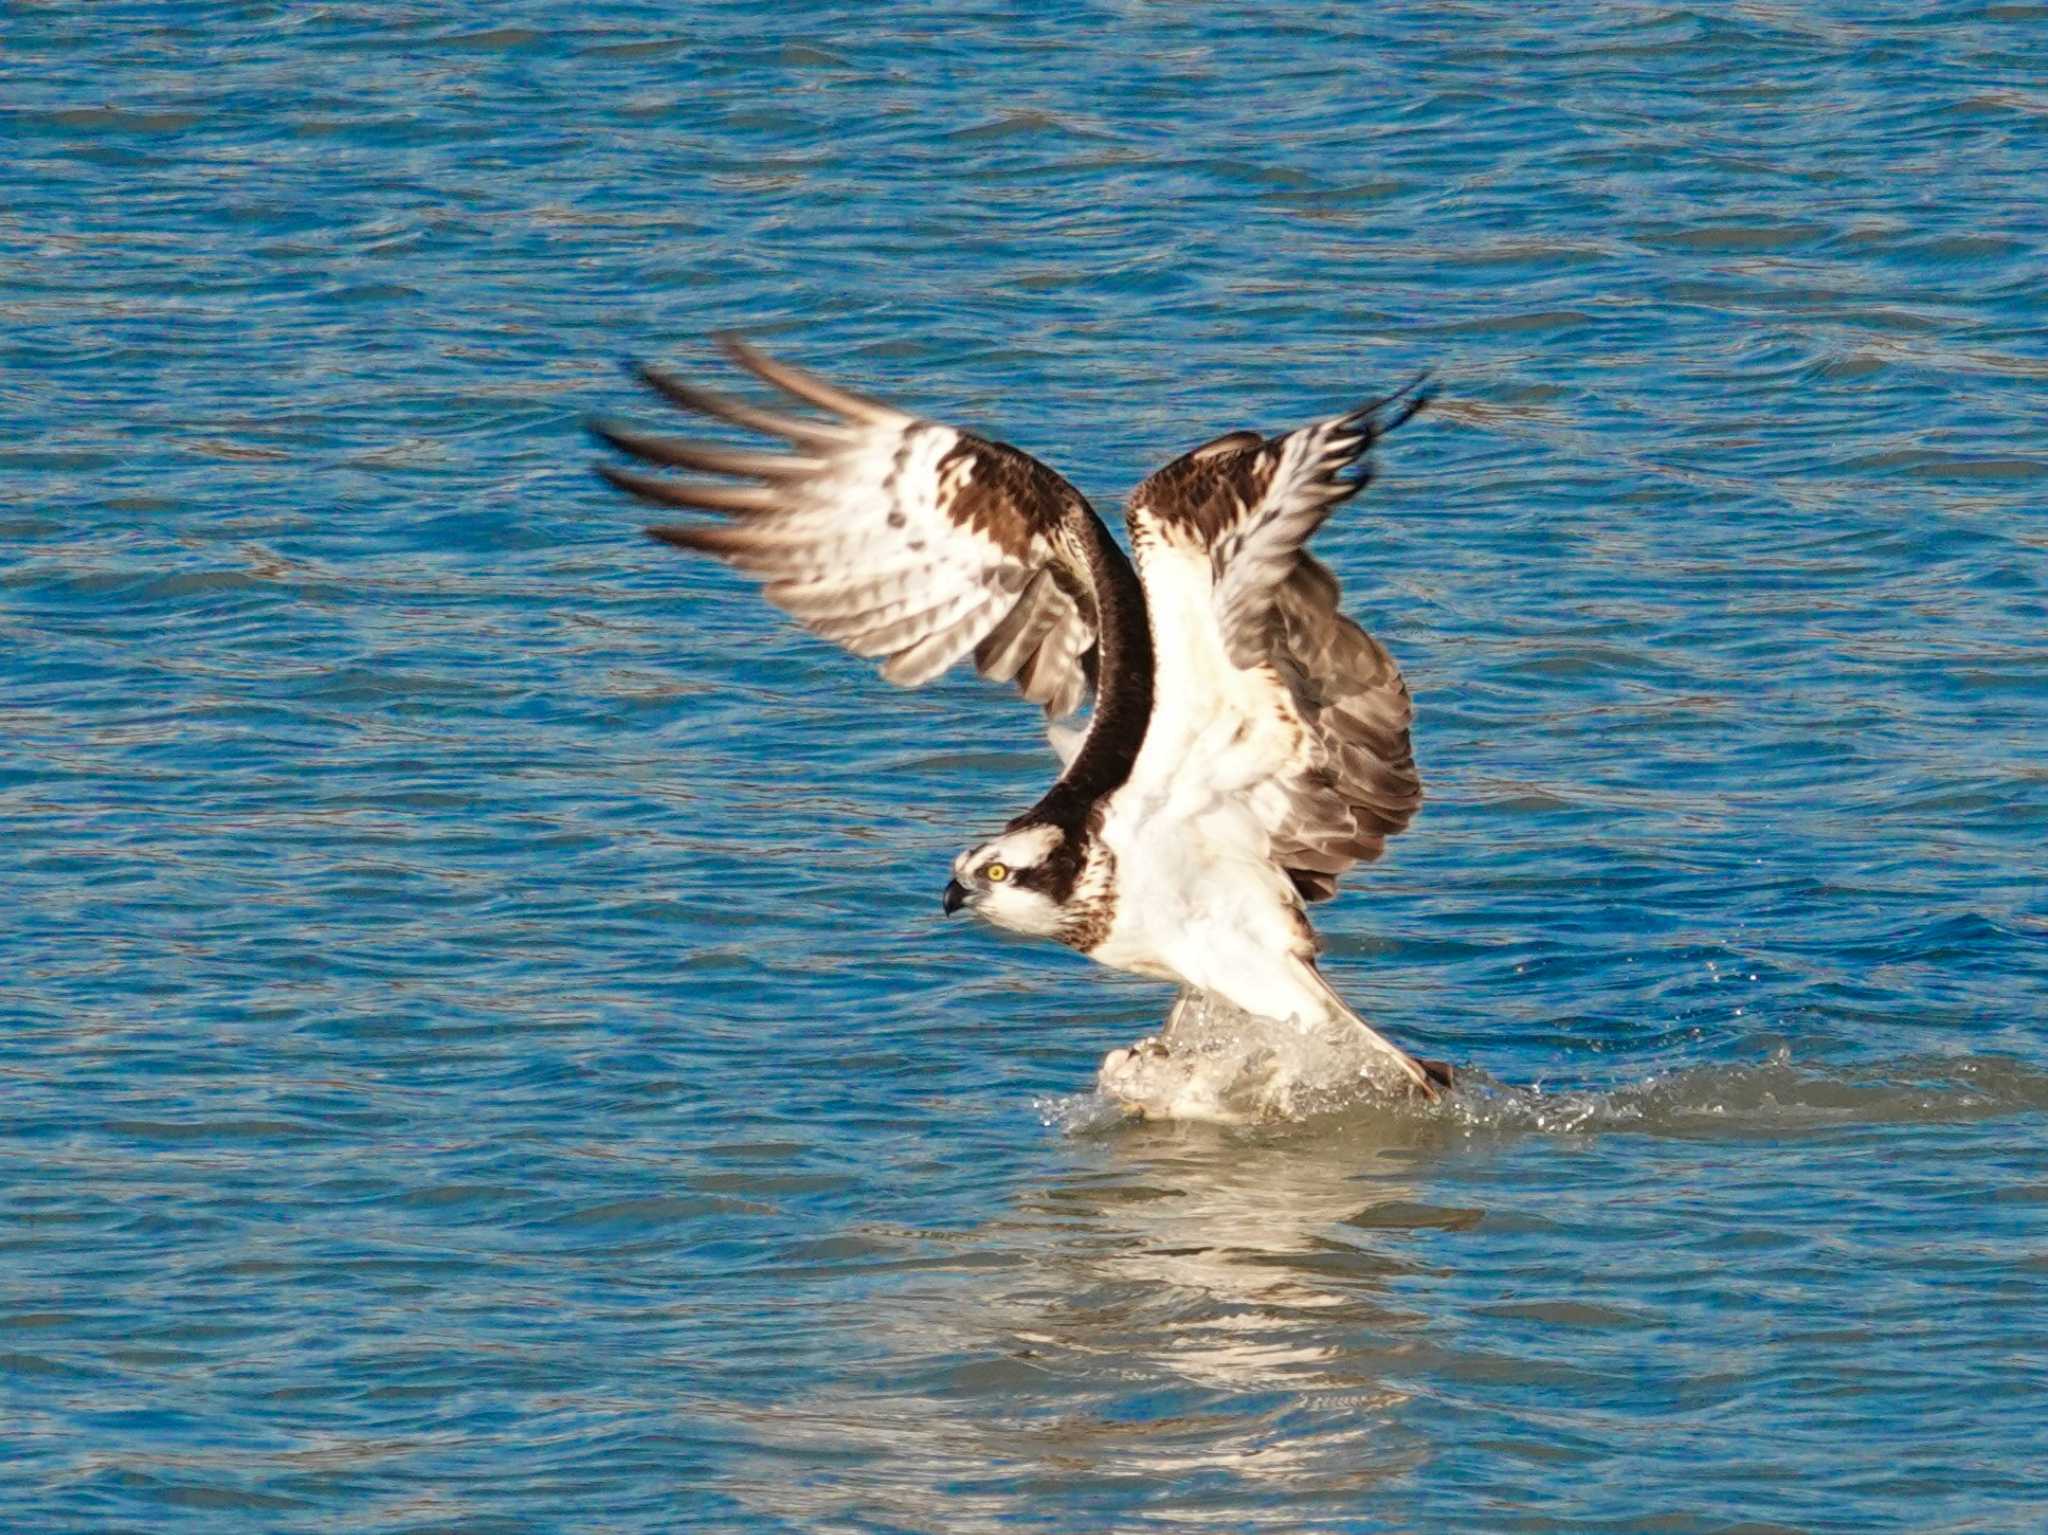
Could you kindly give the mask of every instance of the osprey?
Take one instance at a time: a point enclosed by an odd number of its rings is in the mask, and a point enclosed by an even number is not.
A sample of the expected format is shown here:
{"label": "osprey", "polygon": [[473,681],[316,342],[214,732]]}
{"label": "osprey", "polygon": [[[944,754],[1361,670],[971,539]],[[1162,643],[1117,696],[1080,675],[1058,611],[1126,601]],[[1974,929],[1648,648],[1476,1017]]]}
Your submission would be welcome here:
{"label": "osprey", "polygon": [[[686,479],[600,465],[611,484],[647,502],[720,516],[648,530],[669,544],[714,556],[761,582],[764,596],[812,631],[882,665],[888,681],[916,688],[970,655],[979,671],[1043,707],[1064,772],[1036,804],[954,861],[942,908],[968,908],[999,927],[1055,940],[1113,968],[1172,982],[1251,1014],[1360,1043],[1376,1080],[1434,1098],[1449,1068],[1417,1060],[1370,1028],[1320,975],[1306,904],[1333,896],[1341,876],[1405,826],[1422,800],[1409,740],[1411,701],[1397,666],[1379,642],[1338,611],[1338,582],[1304,547],[1334,509],[1368,482],[1370,448],[1428,401],[1417,386],[1278,437],[1240,430],[1211,440],[1149,476],[1130,499],[1126,517],[1134,565],[1078,490],[1031,455],[847,391],[725,335],[718,342],[730,360],[817,414],[739,402],[643,366],[637,376],[672,405],[779,441],[770,450],[741,449],[592,423],[596,436],[639,461],[694,473]],[[1085,729],[1062,724],[1093,694]]]}

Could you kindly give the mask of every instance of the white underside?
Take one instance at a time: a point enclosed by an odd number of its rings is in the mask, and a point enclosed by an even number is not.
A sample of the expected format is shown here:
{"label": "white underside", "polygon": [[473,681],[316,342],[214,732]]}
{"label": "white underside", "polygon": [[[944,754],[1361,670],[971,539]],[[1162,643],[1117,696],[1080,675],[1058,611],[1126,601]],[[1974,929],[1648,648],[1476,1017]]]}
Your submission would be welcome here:
{"label": "white underside", "polygon": [[1335,994],[1315,969],[1313,943],[1297,891],[1271,855],[1269,835],[1253,809],[1252,797],[1301,746],[1298,726],[1277,704],[1284,696],[1271,676],[1238,668],[1227,659],[1212,611],[1207,559],[1188,551],[1161,545],[1149,551],[1144,572],[1159,665],[1153,717],[1130,780],[1107,800],[1100,837],[1116,859],[1116,919],[1091,956],[1109,967],[1176,982],[1247,1017],[1287,1025],[1303,1040],[1332,1036],[1380,1058],[1381,1070],[1405,1085],[1416,1076],[1404,1053],[1369,1029]]}

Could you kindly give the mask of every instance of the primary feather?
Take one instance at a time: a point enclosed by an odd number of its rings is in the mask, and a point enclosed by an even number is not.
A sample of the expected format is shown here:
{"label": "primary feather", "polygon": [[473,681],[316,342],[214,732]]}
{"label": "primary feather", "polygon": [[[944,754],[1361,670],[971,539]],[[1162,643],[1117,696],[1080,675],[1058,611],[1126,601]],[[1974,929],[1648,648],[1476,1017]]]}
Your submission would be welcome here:
{"label": "primary feather", "polygon": [[[945,909],[971,903],[999,925],[1061,941],[1114,968],[1177,981],[1255,1015],[1354,1033],[1392,1076],[1431,1096],[1448,1073],[1427,1070],[1352,1013],[1318,972],[1304,902],[1327,898],[1353,864],[1375,858],[1420,806],[1407,687],[1387,650],[1340,611],[1337,580],[1306,551],[1311,535],[1366,482],[1372,445],[1427,402],[1419,386],[1278,437],[1239,430],[1211,440],[1144,480],[1127,509],[1136,569],[1073,486],[1025,452],[864,398],[724,337],[726,356],[786,397],[795,410],[736,401],[647,368],[640,376],[671,405],[781,442],[765,448],[673,438],[603,423],[593,429],[614,448],[669,475],[605,466],[606,479],[641,500],[709,515],[649,530],[667,543],[713,556],[760,581],[764,595],[816,634],[882,663],[889,681],[917,687],[971,654],[979,670],[1045,708],[1063,773],[1036,805],[956,861]],[[1059,723],[1092,693],[1095,704],[1082,730]]]}
{"label": "primary feather", "polygon": [[602,465],[599,472],[622,490],[654,505],[722,514],[726,522],[666,524],[648,531],[670,544],[714,556],[761,581],[764,595],[810,630],[860,655],[884,659],[883,675],[902,686],[920,687],[972,652],[984,673],[1011,682],[1054,717],[1072,713],[1084,698],[1096,627],[1092,599],[1061,528],[1087,504],[1063,478],[1015,448],[916,417],[846,391],[727,336],[720,344],[733,361],[824,417],[802,416],[736,402],[646,367],[638,375],[670,403],[696,414],[784,439],[789,450],[737,449],[646,434],[609,423],[592,424],[598,437],[644,463],[723,478],[675,478]]}

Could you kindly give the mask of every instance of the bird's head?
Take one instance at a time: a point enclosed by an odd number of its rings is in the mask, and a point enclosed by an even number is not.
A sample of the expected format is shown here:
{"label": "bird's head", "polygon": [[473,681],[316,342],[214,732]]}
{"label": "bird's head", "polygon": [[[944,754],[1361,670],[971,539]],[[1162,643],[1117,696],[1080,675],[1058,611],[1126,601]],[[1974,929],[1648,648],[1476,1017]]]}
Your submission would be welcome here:
{"label": "bird's head", "polygon": [[953,864],[953,877],[945,889],[942,906],[948,915],[967,905],[993,924],[1033,936],[1054,936],[1062,921],[1062,906],[1055,866],[1067,840],[1060,827],[1040,823],[1011,828],[999,836],[958,856]]}

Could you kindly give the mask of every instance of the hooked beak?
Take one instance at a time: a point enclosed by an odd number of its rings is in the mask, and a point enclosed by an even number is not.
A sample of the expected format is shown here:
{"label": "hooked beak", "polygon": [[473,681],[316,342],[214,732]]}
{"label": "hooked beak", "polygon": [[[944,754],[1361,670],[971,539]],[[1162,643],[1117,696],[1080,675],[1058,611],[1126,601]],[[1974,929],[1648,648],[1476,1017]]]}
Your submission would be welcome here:
{"label": "hooked beak", "polygon": [[948,882],[942,896],[942,907],[945,914],[950,916],[968,902],[968,890],[956,879]]}

